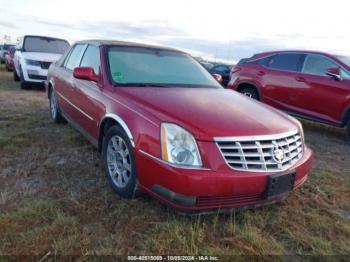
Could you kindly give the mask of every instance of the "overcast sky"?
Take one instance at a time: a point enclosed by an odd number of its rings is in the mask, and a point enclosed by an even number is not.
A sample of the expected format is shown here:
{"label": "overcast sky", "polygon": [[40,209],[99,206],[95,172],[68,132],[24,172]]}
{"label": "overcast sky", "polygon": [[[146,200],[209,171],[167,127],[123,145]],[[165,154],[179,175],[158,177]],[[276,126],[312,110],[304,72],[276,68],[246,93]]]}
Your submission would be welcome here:
{"label": "overcast sky", "polygon": [[241,58],[248,57],[257,52],[280,49],[310,49],[350,55],[350,31],[349,22],[350,2],[345,0],[320,1],[306,0],[256,0],[252,1],[246,0],[239,1],[229,0],[204,1],[196,0],[100,0],[96,1],[76,0],[62,0],[58,1],[38,0],[0,0],[0,38],[4,35],[10,35],[13,39],[24,34],[35,34],[53,36],[67,39],[72,43],[77,40],[96,38],[139,41],[175,47],[208,58],[224,59],[234,62]]}

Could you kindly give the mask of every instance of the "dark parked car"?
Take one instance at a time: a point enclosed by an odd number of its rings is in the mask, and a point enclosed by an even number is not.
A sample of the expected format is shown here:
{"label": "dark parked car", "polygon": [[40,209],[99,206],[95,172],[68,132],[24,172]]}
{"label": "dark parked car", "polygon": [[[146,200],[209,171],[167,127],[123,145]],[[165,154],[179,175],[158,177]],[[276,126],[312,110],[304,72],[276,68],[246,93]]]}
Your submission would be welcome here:
{"label": "dark parked car", "polygon": [[250,58],[241,60],[232,70],[232,77],[228,87],[248,96],[283,110],[293,115],[341,127],[347,127],[348,135],[350,139],[350,57],[329,54],[320,52],[302,51],[280,51],[257,54]]}
{"label": "dark parked car", "polygon": [[133,43],[112,41],[83,41],[75,44],[68,53],[50,67],[46,84],[50,101],[50,110],[53,121],[59,122],[64,118],[89,139],[101,153],[106,175],[115,191],[121,196],[130,198],[140,191],[150,194],[161,201],[182,211],[205,211],[218,208],[233,208],[263,205],[284,199],[288,193],[305,182],[312,165],[312,151],[305,145],[302,127],[298,121],[279,111],[263,105],[230,90],[225,89],[195,60],[190,55],[174,49]]}
{"label": "dark parked car", "polygon": [[212,74],[217,74],[221,75],[223,80],[222,81],[222,85],[226,87],[230,79],[231,66],[222,64],[219,64],[214,66],[208,71]]}

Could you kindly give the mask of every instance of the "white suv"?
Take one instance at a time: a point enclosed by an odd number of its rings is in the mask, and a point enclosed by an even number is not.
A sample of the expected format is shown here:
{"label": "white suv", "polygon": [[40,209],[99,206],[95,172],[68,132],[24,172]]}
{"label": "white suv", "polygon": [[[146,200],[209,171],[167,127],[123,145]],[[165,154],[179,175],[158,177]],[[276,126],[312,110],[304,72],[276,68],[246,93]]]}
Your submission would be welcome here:
{"label": "white suv", "polygon": [[28,88],[32,84],[42,84],[46,80],[48,69],[52,62],[56,62],[70,47],[69,43],[65,40],[42,36],[37,36],[27,35],[20,38],[16,47],[16,51],[14,57],[14,81],[21,81],[21,88],[24,89]]}

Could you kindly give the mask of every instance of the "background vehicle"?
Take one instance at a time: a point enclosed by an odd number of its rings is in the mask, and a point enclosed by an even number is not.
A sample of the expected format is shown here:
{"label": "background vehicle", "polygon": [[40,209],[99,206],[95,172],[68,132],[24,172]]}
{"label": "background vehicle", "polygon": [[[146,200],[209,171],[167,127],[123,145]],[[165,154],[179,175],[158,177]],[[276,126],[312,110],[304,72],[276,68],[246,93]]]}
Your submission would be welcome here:
{"label": "background vehicle", "polygon": [[219,64],[214,66],[208,71],[212,74],[218,74],[222,76],[223,82],[222,80],[222,85],[226,87],[230,79],[230,76],[231,66],[223,64]]}
{"label": "background vehicle", "polygon": [[228,208],[266,204],[283,199],[289,192],[305,182],[312,165],[312,152],[304,143],[302,127],[298,121],[284,114],[224,88],[196,61],[188,54],[168,48],[133,43],[106,41],[83,41],[75,44],[64,57],[50,67],[48,77],[47,85],[51,116],[55,122],[60,122],[64,118],[89,139],[102,154],[102,159],[106,174],[114,190],[123,197],[132,197],[139,191],[145,192],[165,203],[183,211],[203,211],[218,208]]}
{"label": "background vehicle", "polygon": [[14,45],[8,44],[4,44],[0,50],[0,60],[1,64],[5,63],[5,56],[8,52],[11,47],[14,47]]}
{"label": "background vehicle", "polygon": [[66,40],[42,36],[38,36],[26,35],[20,39],[15,51],[14,62],[15,69],[14,72],[14,81],[21,81],[21,88],[24,89],[28,87],[32,84],[43,84],[47,77],[47,71],[52,62],[57,61],[61,56],[70,46]]}
{"label": "background vehicle", "polygon": [[16,50],[14,46],[12,47],[8,50],[6,55],[5,56],[5,66],[8,72],[9,71],[13,71],[14,69],[14,61],[13,63],[14,54]]}
{"label": "background vehicle", "polygon": [[257,54],[250,58],[241,60],[232,70],[232,77],[228,87],[261,101],[300,117],[318,121],[329,124],[341,127],[347,127],[347,131],[350,138],[350,57],[333,55],[320,52],[302,51],[282,51],[278,52],[273,52]]}

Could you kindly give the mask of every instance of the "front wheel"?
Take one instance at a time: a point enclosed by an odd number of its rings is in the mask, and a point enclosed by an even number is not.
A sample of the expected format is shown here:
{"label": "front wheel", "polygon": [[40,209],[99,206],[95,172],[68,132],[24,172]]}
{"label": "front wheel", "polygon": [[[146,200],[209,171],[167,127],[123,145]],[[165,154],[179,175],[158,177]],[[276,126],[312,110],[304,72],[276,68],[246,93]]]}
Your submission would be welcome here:
{"label": "front wheel", "polygon": [[247,88],[242,88],[244,89],[240,90],[240,94],[241,93],[247,96],[256,100],[259,100],[259,96],[258,93],[255,88],[249,87]]}
{"label": "front wheel", "polygon": [[19,68],[20,72],[20,85],[21,89],[25,90],[26,89],[30,89],[30,87],[29,83],[25,81],[22,69],[21,67]]}
{"label": "front wheel", "polygon": [[102,156],[103,166],[104,166],[106,175],[112,187],[121,197],[128,198],[132,198],[136,196],[138,187],[138,182],[137,178],[135,160],[132,147],[130,141],[128,137],[122,129],[118,126],[113,126],[109,128],[103,139]]}
{"label": "front wheel", "polygon": [[56,123],[62,123],[63,121],[63,117],[61,116],[57,102],[56,96],[55,95],[54,90],[51,90],[50,94],[49,99],[50,115],[52,120]]}

